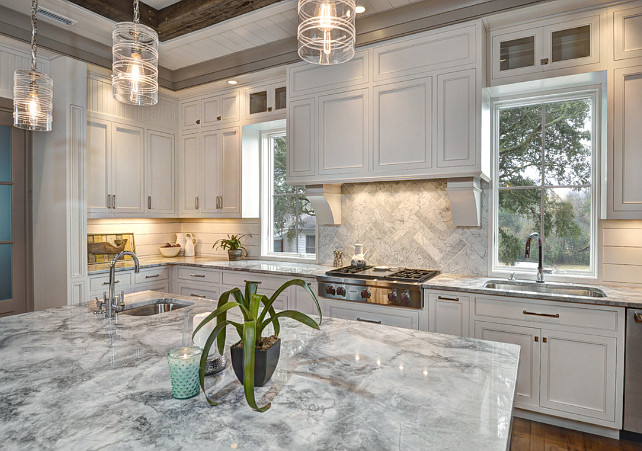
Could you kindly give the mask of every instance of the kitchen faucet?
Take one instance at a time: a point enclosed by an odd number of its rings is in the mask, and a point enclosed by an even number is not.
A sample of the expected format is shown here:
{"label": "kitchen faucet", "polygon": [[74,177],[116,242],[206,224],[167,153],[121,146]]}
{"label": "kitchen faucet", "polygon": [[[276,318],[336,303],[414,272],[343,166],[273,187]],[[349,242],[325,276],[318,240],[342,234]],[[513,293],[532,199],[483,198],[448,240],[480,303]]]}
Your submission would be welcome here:
{"label": "kitchen faucet", "polygon": [[135,273],[139,273],[140,269],[139,260],[135,253],[128,251],[121,251],[113,257],[110,263],[109,278],[109,293],[108,297],[105,297],[103,302],[105,309],[105,318],[112,318],[113,314],[117,312],[120,304],[124,301],[124,293],[117,297],[114,292],[115,290],[115,267],[118,260],[126,255],[132,256],[135,264]]}
{"label": "kitchen faucet", "polygon": [[535,237],[537,237],[539,248],[538,270],[537,275],[536,282],[540,283],[544,282],[543,255],[542,246],[542,241],[539,233],[535,232],[529,235],[526,242],[525,254],[525,258],[530,258],[531,240]]}

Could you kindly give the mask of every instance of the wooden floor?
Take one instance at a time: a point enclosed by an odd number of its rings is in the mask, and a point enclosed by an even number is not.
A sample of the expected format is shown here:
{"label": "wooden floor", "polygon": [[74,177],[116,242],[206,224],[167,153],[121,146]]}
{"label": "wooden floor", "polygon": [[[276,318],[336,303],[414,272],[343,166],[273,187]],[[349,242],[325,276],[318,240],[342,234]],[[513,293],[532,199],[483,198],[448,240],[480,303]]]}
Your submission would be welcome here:
{"label": "wooden floor", "polygon": [[555,451],[559,450],[580,451],[597,451],[642,450],[642,442],[623,441],[606,438],[577,431],[548,425],[514,417],[511,442],[511,451]]}

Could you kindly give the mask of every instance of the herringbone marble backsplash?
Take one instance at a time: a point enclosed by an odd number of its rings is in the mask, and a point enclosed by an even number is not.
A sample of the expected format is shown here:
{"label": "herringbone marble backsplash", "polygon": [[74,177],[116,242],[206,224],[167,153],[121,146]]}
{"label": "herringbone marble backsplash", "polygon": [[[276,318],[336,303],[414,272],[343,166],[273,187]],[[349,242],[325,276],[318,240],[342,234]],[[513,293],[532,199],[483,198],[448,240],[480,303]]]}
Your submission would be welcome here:
{"label": "herringbone marble backsplash", "polygon": [[361,242],[370,252],[367,256],[368,264],[382,264],[421,268],[434,268],[446,273],[454,273],[474,275],[487,275],[488,247],[488,184],[482,183],[482,226],[477,228],[458,228],[453,225],[450,205],[446,191],[446,180],[418,180],[413,181],[343,184],[342,225],[319,225],[319,264],[333,264],[333,250],[338,249],[344,251],[344,263],[348,265],[353,251],[352,244]]}

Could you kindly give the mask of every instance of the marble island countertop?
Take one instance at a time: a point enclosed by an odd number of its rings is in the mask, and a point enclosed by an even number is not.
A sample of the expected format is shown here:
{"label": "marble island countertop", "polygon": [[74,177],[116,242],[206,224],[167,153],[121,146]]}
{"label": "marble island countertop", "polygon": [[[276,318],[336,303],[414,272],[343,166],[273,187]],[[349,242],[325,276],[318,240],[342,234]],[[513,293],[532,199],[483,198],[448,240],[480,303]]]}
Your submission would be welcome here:
{"label": "marble island countertop", "polygon": [[[175,265],[201,267],[217,269],[258,272],[291,276],[312,277],[323,274],[331,268],[326,266],[309,263],[285,262],[262,260],[250,260],[230,261],[225,258],[205,257],[200,256],[194,257],[179,257],[167,258],[159,256],[157,257],[148,257],[140,258],[140,264],[141,268],[147,268],[170,265]],[[94,275],[109,272],[109,263],[99,263],[89,265],[89,275]],[[131,270],[134,266],[133,261],[129,260],[118,261],[116,268],[117,271]]]}
{"label": "marble island countertop", "polygon": [[[320,330],[314,330],[287,319],[283,321],[281,358],[274,376],[267,386],[256,390],[259,403],[272,402],[272,408],[263,414],[252,411],[245,403],[242,387],[230,367],[206,380],[209,395],[221,404],[211,408],[202,395],[188,400],[172,399],[167,357],[168,350],[183,344],[185,317],[212,309],[212,303],[174,295],[145,292],[125,297],[128,304],[155,298],[172,298],[192,301],[194,306],[147,318],[120,314],[110,321],[88,311],[87,306],[69,306],[0,319],[0,436],[6,449],[341,449],[504,450],[508,448],[519,351],[518,346],[334,319],[325,320]],[[229,331],[228,342],[236,341],[235,332]]]}

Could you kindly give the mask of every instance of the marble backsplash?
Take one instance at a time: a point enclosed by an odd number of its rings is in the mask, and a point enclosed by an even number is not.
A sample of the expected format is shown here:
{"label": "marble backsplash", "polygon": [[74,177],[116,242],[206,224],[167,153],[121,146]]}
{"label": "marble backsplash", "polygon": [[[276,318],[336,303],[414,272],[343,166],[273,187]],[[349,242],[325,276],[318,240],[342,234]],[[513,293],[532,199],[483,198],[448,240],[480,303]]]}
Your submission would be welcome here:
{"label": "marble backsplash", "polygon": [[352,244],[361,242],[370,252],[367,257],[368,263],[439,269],[443,272],[473,275],[488,275],[488,183],[482,183],[482,227],[466,228],[453,226],[450,203],[446,191],[446,180],[440,179],[390,182],[343,184],[342,225],[321,225],[318,229],[319,245],[318,243],[319,264],[333,264],[333,250],[338,249],[344,251],[344,263],[348,264],[353,251]]}

